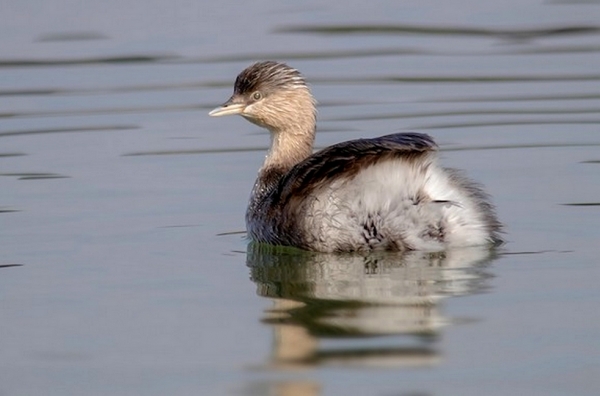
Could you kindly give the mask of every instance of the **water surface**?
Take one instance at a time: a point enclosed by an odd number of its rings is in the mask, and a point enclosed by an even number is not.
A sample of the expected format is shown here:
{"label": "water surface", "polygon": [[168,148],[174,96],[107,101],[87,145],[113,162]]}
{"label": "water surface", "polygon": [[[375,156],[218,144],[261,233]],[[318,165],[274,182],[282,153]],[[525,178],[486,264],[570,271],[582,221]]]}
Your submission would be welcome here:
{"label": "water surface", "polygon": [[[138,1],[82,3],[55,0],[7,4],[0,14],[0,70],[0,390],[1,395],[129,394],[294,395],[596,395],[600,390],[600,318],[595,307],[600,300],[598,252],[600,211],[600,4],[596,1],[383,2],[366,8],[363,2],[305,2],[301,4],[260,1],[244,6],[234,2]],[[460,168],[487,187],[506,226],[507,244],[496,251],[473,249],[435,254],[324,255],[253,245],[245,241],[243,220],[247,197],[269,142],[265,132],[239,118],[209,119],[207,112],[229,97],[235,75],[251,62],[265,59],[284,60],[304,72],[319,102],[318,148],[349,139],[412,129],[431,134],[439,142],[444,165]]]}

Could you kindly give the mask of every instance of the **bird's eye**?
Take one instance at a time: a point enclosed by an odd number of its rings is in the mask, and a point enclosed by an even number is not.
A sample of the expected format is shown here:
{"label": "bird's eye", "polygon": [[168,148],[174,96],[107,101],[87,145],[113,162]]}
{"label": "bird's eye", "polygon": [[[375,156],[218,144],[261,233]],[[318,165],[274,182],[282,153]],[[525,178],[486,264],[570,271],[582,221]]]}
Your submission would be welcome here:
{"label": "bird's eye", "polygon": [[259,101],[262,97],[262,96],[261,92],[257,91],[253,93],[252,98],[257,101],[258,99]]}

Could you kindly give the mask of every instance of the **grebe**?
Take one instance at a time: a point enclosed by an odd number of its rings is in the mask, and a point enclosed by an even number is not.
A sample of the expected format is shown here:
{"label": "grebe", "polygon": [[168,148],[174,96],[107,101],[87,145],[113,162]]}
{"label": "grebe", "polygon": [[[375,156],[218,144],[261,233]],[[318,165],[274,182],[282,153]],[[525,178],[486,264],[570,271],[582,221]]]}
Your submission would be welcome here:
{"label": "grebe", "polygon": [[417,133],[400,133],[369,139],[359,139],[336,144],[312,154],[316,128],[316,103],[304,78],[297,70],[283,63],[264,61],[249,66],[236,77],[233,94],[227,102],[211,111],[210,116],[238,115],[270,131],[271,145],[253,188],[246,214],[246,222],[249,235],[254,241],[324,252],[387,250],[416,250],[439,251],[447,248],[502,243],[499,234],[501,226],[488,197],[479,186],[466,178],[456,170],[440,167],[436,162],[436,144],[429,135]]}

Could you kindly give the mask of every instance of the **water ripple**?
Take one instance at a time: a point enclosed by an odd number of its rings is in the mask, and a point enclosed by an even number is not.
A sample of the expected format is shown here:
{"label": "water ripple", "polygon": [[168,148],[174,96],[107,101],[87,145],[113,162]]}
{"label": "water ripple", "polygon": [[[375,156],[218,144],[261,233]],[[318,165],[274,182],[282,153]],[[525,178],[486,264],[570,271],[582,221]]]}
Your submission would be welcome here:
{"label": "water ripple", "polygon": [[38,129],[15,131],[10,131],[0,132],[0,137],[43,134],[64,133],[87,132],[109,131],[126,130],[137,129],[140,127],[133,125],[108,125],[106,126],[91,126],[69,127],[60,128]]}
{"label": "water ripple", "polygon": [[1,153],[0,151],[0,158],[4,158],[13,157],[24,156],[28,154],[16,152],[12,153],[13,152]]}
{"label": "water ripple", "polygon": [[267,145],[262,147],[234,147],[222,148],[200,149],[192,149],[170,150],[161,150],[151,151],[133,152],[124,154],[121,156],[151,156],[174,155],[187,155],[204,154],[227,153],[245,152],[264,151],[266,152],[268,149]]}
{"label": "water ripple", "polygon": [[33,180],[52,179],[56,179],[69,178],[71,177],[54,173],[34,172],[25,172],[23,173],[0,173],[0,176],[16,177],[20,180]]}
{"label": "water ripple", "polygon": [[467,97],[457,97],[437,99],[431,99],[420,101],[423,102],[437,103],[450,102],[502,102],[525,101],[535,101],[580,100],[593,100],[600,99],[600,94],[596,93],[583,94],[579,93],[554,93],[556,94],[534,95],[489,96]]}
{"label": "water ripple", "polygon": [[400,113],[390,114],[374,114],[354,116],[350,116],[328,119],[328,121],[358,121],[367,120],[390,119],[417,118],[426,118],[452,116],[466,116],[489,115],[521,115],[544,114],[591,114],[600,113],[600,108],[585,108],[583,109],[497,109],[475,110],[468,109],[466,110],[460,110],[429,112]]}
{"label": "water ripple", "polygon": [[484,122],[473,122],[451,123],[429,124],[408,127],[408,129],[417,129],[421,130],[426,129],[440,129],[463,128],[485,127],[494,126],[523,125],[556,125],[561,124],[570,125],[595,124],[600,125],[600,119],[590,120],[549,120],[541,119],[537,120],[534,119],[530,120],[503,120]]}
{"label": "water ripple", "polygon": [[62,42],[79,41],[102,40],[110,38],[102,33],[94,32],[90,32],[82,31],[80,32],[63,32],[51,33],[42,35],[35,40],[37,42]]}
{"label": "water ripple", "polygon": [[583,207],[596,206],[600,206],[600,202],[582,202],[578,203],[565,203],[560,205],[567,206],[574,206]]}
{"label": "water ripple", "polygon": [[526,82],[555,82],[578,81],[596,81],[600,80],[600,74],[550,74],[544,75],[540,74],[490,75],[407,75],[396,75],[363,77],[319,78],[312,78],[311,81],[320,83],[339,84],[386,83],[503,83]]}
{"label": "water ripple", "polygon": [[102,64],[121,64],[144,63],[152,63],[172,61],[180,57],[173,55],[123,55],[125,56],[95,57],[75,59],[4,59],[0,59],[0,68],[30,67],[51,66],[78,66]]}
{"label": "water ripple", "polygon": [[431,35],[441,35],[495,37],[516,40],[525,40],[542,37],[589,34],[600,34],[600,27],[593,25],[579,25],[555,27],[551,27],[516,29],[506,29],[475,27],[445,26],[392,24],[356,24],[348,25],[341,24],[337,25],[300,25],[275,28],[274,33],[304,33],[328,35],[353,34],[367,34],[404,35],[408,34]]}

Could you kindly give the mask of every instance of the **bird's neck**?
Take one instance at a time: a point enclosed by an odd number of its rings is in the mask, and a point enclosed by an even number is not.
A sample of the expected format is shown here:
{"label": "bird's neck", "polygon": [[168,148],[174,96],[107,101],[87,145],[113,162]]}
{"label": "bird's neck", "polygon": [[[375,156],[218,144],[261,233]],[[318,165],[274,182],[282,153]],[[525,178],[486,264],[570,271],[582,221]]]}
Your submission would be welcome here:
{"label": "bird's neck", "polygon": [[304,128],[300,126],[296,126],[284,129],[274,130],[270,130],[271,138],[271,146],[265,160],[260,173],[267,172],[269,169],[276,168],[286,173],[295,165],[309,157],[312,153],[315,134],[315,124]]}
{"label": "bird's neck", "polygon": [[314,138],[314,125],[312,129],[298,130],[289,129],[283,130],[270,130],[271,134],[271,146],[267,155],[264,163],[260,170],[252,192],[247,213],[247,220],[262,213],[260,207],[270,195],[273,190],[276,189],[280,181],[294,166],[308,157],[312,154],[312,150]]}

